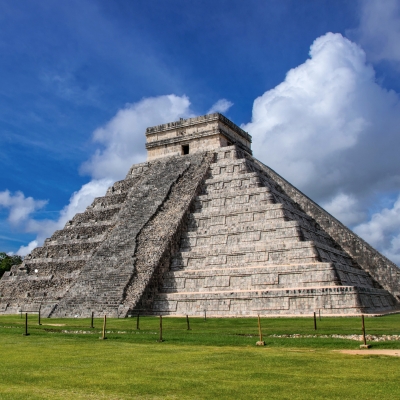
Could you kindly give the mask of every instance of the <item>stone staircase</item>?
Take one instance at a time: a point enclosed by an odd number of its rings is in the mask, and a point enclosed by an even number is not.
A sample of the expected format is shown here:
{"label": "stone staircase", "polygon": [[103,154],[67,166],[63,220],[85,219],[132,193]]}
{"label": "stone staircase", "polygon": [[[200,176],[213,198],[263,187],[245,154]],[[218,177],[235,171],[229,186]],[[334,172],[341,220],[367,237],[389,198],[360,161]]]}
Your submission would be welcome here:
{"label": "stone staircase", "polygon": [[[148,259],[154,260],[151,265],[141,263],[138,245],[141,236],[148,226],[162,214],[180,181],[187,175],[191,176],[192,189],[185,188],[186,198],[183,192],[174,200],[173,220],[180,220],[179,207],[182,215],[186,212],[200,182],[202,177],[194,180],[190,171],[201,171],[201,166],[205,158],[204,153],[186,157],[173,157],[155,162],[147,169],[139,183],[129,192],[118,215],[118,220],[112,231],[92,255],[80,273],[79,279],[59,303],[52,315],[59,317],[71,316],[71,312],[78,317],[89,316],[92,312],[117,317],[125,316],[129,310],[140,300],[143,290],[149,285],[160,264],[163,252],[156,253],[161,248],[167,249],[170,240],[177,230],[172,221],[166,227],[166,232],[155,229],[146,237],[146,241],[140,246]],[[160,242],[156,249],[152,249],[151,242],[158,238]],[[129,292],[129,286],[134,288]]]}

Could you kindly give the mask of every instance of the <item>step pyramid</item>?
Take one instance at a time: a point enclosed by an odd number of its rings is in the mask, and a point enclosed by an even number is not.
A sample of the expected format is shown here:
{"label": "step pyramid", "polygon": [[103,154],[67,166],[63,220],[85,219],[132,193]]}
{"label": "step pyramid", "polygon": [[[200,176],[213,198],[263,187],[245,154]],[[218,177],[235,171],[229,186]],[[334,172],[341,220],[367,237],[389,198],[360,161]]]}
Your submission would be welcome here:
{"label": "step pyramid", "polygon": [[251,156],[251,136],[220,114],[216,113],[148,128],[146,132],[147,140],[148,162],[132,166],[125,179],[114,184],[104,197],[95,199],[85,212],[77,215],[45,242],[44,246],[35,250],[0,280],[0,313],[41,310],[42,315],[57,317],[86,317],[93,313],[121,317],[138,313],[170,315],[202,315],[205,311],[209,316],[308,315],[316,311],[331,315],[379,314],[399,311],[400,300],[400,269],[271,169]]}

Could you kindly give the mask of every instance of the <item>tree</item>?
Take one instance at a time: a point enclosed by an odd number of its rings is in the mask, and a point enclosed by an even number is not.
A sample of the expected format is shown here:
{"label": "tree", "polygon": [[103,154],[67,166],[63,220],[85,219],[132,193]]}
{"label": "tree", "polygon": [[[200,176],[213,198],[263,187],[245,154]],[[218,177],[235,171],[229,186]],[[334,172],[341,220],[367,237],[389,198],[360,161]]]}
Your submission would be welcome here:
{"label": "tree", "polygon": [[10,256],[3,252],[0,252],[0,276],[1,278],[4,273],[4,272],[9,271],[13,265],[17,265],[22,263],[22,259],[19,255],[14,255]]}

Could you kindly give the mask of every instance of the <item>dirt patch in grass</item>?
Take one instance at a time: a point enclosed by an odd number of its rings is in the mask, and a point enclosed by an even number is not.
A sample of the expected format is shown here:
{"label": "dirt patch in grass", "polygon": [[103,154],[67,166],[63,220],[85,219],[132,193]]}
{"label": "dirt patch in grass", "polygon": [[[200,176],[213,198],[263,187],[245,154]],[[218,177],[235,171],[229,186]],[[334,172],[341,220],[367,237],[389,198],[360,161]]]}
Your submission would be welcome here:
{"label": "dirt patch in grass", "polygon": [[400,350],[384,349],[379,349],[381,350],[375,349],[366,349],[360,350],[362,349],[358,350],[339,350],[338,352],[346,354],[359,355],[382,355],[395,356],[400,357]]}

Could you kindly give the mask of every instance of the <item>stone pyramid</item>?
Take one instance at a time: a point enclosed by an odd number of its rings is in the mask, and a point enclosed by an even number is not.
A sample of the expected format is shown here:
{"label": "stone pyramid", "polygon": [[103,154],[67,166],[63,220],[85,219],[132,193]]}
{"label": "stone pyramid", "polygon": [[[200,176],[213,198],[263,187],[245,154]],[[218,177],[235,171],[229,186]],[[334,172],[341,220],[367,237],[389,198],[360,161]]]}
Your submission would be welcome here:
{"label": "stone pyramid", "polygon": [[250,135],[220,114],[216,113],[148,128],[146,132],[148,161],[131,167],[125,179],[111,186],[104,197],[96,198],[84,213],[78,214],[61,230],[55,233],[0,280],[0,313],[41,310],[42,315],[49,317],[89,317],[91,313],[122,317],[138,313],[172,315],[202,315],[205,309],[208,316],[307,315],[319,310],[326,315],[379,314],[398,311],[400,302],[400,269],[271,169],[252,157]]}

